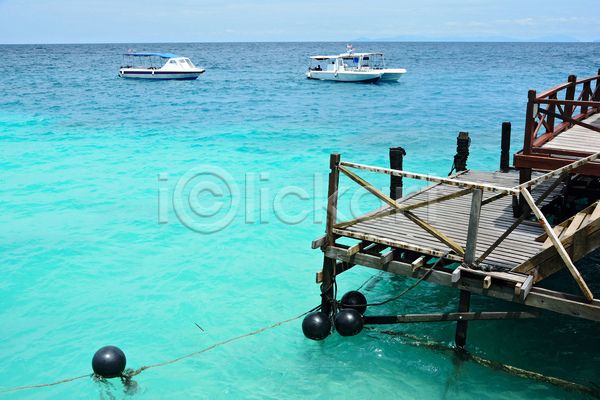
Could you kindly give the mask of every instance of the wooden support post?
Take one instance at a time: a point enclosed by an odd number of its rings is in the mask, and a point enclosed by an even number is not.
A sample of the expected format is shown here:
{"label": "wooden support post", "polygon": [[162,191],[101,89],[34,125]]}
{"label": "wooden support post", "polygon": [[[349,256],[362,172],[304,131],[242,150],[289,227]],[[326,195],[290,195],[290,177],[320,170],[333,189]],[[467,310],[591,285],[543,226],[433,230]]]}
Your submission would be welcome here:
{"label": "wooden support post", "polygon": [[[465,250],[464,263],[471,267],[475,258],[476,243],[481,209],[481,204],[483,193],[479,188],[473,191],[471,207],[471,213],[469,222],[466,247]],[[457,323],[455,341],[457,348],[462,349],[466,346],[467,322],[468,321],[460,320]],[[459,313],[464,313],[469,311],[470,303],[470,291],[460,290],[459,310],[458,308]]]}
{"label": "wooden support post", "polygon": [[[588,81],[583,84],[582,96],[581,101],[587,102],[590,98],[591,90],[591,82]],[[581,106],[581,114],[586,114],[588,110],[588,106]]]}
{"label": "wooden support post", "polygon": [[[570,75],[568,79],[568,82],[572,84],[566,89],[566,91],[565,100],[570,101],[574,100],[574,97],[576,89],[576,83],[577,79],[576,75]],[[569,118],[573,116],[574,106],[566,103],[565,108],[565,116],[569,117]]]}
{"label": "wooden support post", "polygon": [[[403,157],[406,155],[406,151],[401,147],[393,147],[389,149],[390,169],[397,170],[403,170]],[[391,175],[390,180],[390,197],[395,200],[401,198],[403,194],[403,178],[398,176]]]}
{"label": "wooden support post", "polygon": [[[338,186],[339,188],[339,165],[341,157],[337,152],[330,155],[330,165],[331,171],[329,175],[327,217],[326,232],[327,240],[326,246],[335,246],[335,235],[333,232],[333,226],[336,222],[337,216]],[[328,315],[332,312],[332,302],[334,293],[333,282],[335,275],[336,260],[326,257],[324,257],[321,291],[321,311]]]}
{"label": "wooden support post", "polygon": [[473,192],[468,230],[464,259],[464,263],[471,268],[475,259],[476,246],[479,224],[483,191],[479,189],[475,189]]}
{"label": "wooden support post", "polygon": [[502,125],[501,150],[500,163],[500,170],[503,172],[508,172],[510,164],[510,150],[511,128],[511,122],[504,122]]}
{"label": "wooden support post", "polygon": [[322,273],[321,296],[321,311],[328,315],[330,315],[332,311],[332,304],[334,293],[333,281],[335,274],[336,260],[329,258],[325,256],[324,259]]}
{"label": "wooden support post", "polygon": [[337,221],[337,206],[338,198],[339,176],[339,165],[341,157],[337,152],[330,155],[330,167],[331,171],[329,175],[328,201],[327,212],[327,223],[326,227],[327,243],[328,246],[335,246],[335,237],[333,231],[333,226]]}
{"label": "wooden support post", "polygon": [[[595,101],[600,101],[600,79],[599,77],[596,81],[596,87],[594,92],[594,96],[592,96],[592,100]],[[600,76],[600,68],[598,71],[598,76]]]}
{"label": "wooden support post", "polygon": [[[513,196],[513,216],[516,218],[525,213],[527,214],[525,218],[526,218],[530,211],[524,198],[522,194],[519,194],[518,201],[516,196]],[[519,169],[519,183],[522,184],[527,182],[531,180],[532,172],[531,168]]]}
{"label": "wooden support post", "polygon": [[[556,105],[554,104],[549,104],[548,107],[548,113],[546,117],[546,123],[548,126],[547,132],[554,132],[555,125],[555,121]],[[549,99],[557,100],[557,94],[555,93],[551,95],[550,94]]]}
{"label": "wooden support post", "polygon": [[454,157],[454,161],[452,169],[449,175],[451,175],[453,171],[459,172],[467,170],[467,161],[469,154],[470,139],[468,132],[459,132],[457,139],[457,152]]}
{"label": "wooden support post", "polygon": [[528,101],[526,111],[524,142],[523,155],[530,155],[531,153],[532,145],[535,138],[533,134],[535,129],[535,124],[534,105],[536,98],[536,90],[529,90],[528,95]]}
{"label": "wooden support post", "polygon": [[[457,322],[457,326],[455,338],[455,343],[458,349],[464,349],[466,345],[466,339],[468,322],[464,320],[460,320]],[[459,307],[458,312],[461,313],[465,313],[469,311],[470,303],[470,298],[471,294],[469,291],[461,290],[460,293]]]}

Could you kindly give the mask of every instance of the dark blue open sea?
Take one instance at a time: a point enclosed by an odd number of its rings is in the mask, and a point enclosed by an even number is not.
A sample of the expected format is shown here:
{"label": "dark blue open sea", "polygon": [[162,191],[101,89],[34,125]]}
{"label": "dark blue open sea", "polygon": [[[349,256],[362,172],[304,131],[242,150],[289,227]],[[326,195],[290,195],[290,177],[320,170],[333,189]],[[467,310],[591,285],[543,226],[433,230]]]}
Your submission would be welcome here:
{"label": "dark blue open sea", "polygon": [[[512,151],[521,149],[528,89],[545,90],[566,81],[569,75],[594,76],[600,66],[600,43],[354,43],[357,52],[384,51],[389,66],[408,69],[398,84],[351,84],[311,81],[304,78],[309,56],[344,52],[347,43],[221,43],[50,45],[2,45],[0,69],[0,324],[0,390],[55,382],[92,373],[91,356],[103,345],[116,345],[126,353],[128,369],[161,364],[303,314],[321,302],[314,275],[322,266],[322,252],[310,249],[312,240],[323,235],[329,154],[338,151],[344,160],[387,167],[389,146],[405,147],[405,170],[445,176],[451,169],[458,131],[469,131],[472,141],[469,168],[495,171],[499,164],[501,123],[512,122]],[[5,399],[185,399],[189,398],[306,399],[578,399],[586,396],[458,360],[450,352],[407,337],[368,330],[349,338],[334,334],[320,343],[303,337],[300,318],[167,365],[147,369],[134,378],[138,389],[126,392],[118,378],[105,383],[88,377],[52,386],[0,393]],[[599,324],[544,311],[540,320],[470,323],[467,348],[477,356],[559,378],[600,383]],[[123,52],[132,47],[138,50],[183,54],[207,71],[196,81],[139,81],[117,78]],[[450,312],[457,309],[458,291],[424,282],[404,297],[372,312],[381,314]],[[452,348],[455,323],[438,323],[387,327]],[[413,284],[413,280],[383,274],[361,289],[371,303],[388,299]],[[346,180],[341,212],[359,214],[376,205]],[[377,272],[359,266],[338,277],[338,294],[357,288]],[[519,311],[519,306],[474,295],[473,310]],[[600,294],[600,277],[586,274],[584,266],[600,262],[600,255],[593,254],[579,264],[592,292]],[[567,271],[545,281],[548,287],[578,292]],[[372,176],[369,181],[382,188],[390,185],[386,176]]]}

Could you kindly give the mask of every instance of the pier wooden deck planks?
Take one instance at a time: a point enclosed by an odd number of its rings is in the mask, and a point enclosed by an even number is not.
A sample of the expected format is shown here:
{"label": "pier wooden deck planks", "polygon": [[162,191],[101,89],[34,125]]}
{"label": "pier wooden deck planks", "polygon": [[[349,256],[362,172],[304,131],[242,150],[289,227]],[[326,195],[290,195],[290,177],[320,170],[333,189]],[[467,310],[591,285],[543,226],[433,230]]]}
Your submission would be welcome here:
{"label": "pier wooden deck planks", "polygon": [[[386,240],[392,240],[442,252],[450,250],[447,246],[417,226],[400,213],[357,223],[341,228],[346,231],[371,235]],[[468,232],[468,223],[471,206],[471,196],[461,196],[443,202],[439,202],[411,211],[417,216],[446,235],[461,246],[465,246]],[[487,258],[483,263],[509,268],[513,268],[524,263],[540,251],[541,243],[535,240],[545,232],[538,222],[525,221],[510,234]],[[484,252],[515,220],[512,214],[512,196],[507,196],[482,206],[475,258]],[[518,172],[512,171],[507,173],[475,171],[466,171],[455,178],[460,180],[483,183],[505,187],[512,187],[518,185]],[[414,204],[461,191],[461,188],[440,184],[433,184],[417,193],[406,196],[397,201],[402,205]],[[550,180],[533,188],[533,196],[540,195],[553,182]],[[484,200],[494,196],[494,193],[484,192],[483,196]],[[390,207],[383,207],[374,212],[382,211]],[[556,190],[561,190],[561,185]],[[547,201],[553,197],[549,196]]]}
{"label": "pier wooden deck planks", "polygon": [[[549,148],[565,150],[569,150],[595,153],[600,151],[600,134],[589,129],[579,126],[574,126],[569,129],[559,134],[552,139],[541,146],[543,148]],[[600,114],[596,114],[582,121],[593,126],[600,127]]]}

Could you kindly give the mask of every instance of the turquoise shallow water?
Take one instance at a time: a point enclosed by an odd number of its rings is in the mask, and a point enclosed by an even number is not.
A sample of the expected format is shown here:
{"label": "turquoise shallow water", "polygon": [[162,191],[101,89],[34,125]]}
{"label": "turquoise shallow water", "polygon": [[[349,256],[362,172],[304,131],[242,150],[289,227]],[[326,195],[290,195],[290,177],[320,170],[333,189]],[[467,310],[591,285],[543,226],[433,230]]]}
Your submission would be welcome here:
{"label": "turquoise shallow water", "polygon": [[[135,45],[136,50],[179,52],[207,70],[197,81],[142,82],[116,78],[122,52],[133,45],[68,45],[2,46],[0,97],[0,184],[2,274],[0,300],[3,334],[0,343],[0,389],[51,382],[91,373],[91,359],[96,349],[109,344],[123,348],[131,368],[162,363],[301,314],[320,303],[314,273],[321,268],[322,253],[310,250],[310,241],[322,235],[329,153],[340,152],[345,160],[386,167],[389,146],[406,147],[406,170],[442,175],[449,173],[459,131],[469,131],[472,138],[469,168],[493,170],[498,166],[501,123],[512,121],[514,152],[521,147],[527,89],[544,90],[566,81],[568,75],[590,76],[597,73],[599,44],[378,43],[355,44],[356,51],[383,51],[390,66],[407,68],[408,73],[396,84],[357,85],[310,81],[303,77],[309,55],[344,52],[346,43],[207,43]],[[4,398],[366,398],[581,398],[585,397],[469,364],[459,365],[449,354],[418,346],[403,337],[368,331],[347,339],[336,334],[319,343],[303,338],[300,319],[169,365],[150,369],[137,376],[138,393],[126,395],[119,381],[104,385],[87,378],[60,385],[3,394]],[[469,328],[468,349],[479,356],[557,377],[598,382],[598,324],[545,312],[537,321],[471,323]],[[378,313],[455,311],[458,297],[455,291],[424,283],[401,300],[384,306]],[[413,284],[411,280],[382,274],[362,289],[370,301],[381,301]],[[390,327],[452,346],[454,323]],[[360,214],[376,204],[347,183],[343,214]],[[357,267],[339,277],[339,294],[357,288],[375,272]],[[581,270],[593,292],[600,291],[600,278],[592,276],[600,257],[596,254],[581,262]],[[517,306],[474,296],[473,309],[514,310]],[[547,286],[577,292],[566,272],[548,281]],[[369,181],[382,188],[389,184],[385,177],[372,176]]]}

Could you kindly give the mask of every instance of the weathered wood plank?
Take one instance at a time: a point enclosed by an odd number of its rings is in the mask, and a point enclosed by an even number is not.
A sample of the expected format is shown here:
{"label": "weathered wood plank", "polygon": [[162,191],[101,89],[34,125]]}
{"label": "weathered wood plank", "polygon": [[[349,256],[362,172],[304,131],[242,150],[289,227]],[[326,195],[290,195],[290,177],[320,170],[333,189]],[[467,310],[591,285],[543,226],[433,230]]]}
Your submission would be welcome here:
{"label": "weathered wood plank", "polygon": [[471,267],[475,259],[475,253],[480,220],[482,197],[483,192],[477,188],[473,193],[470,210],[471,209],[468,227],[467,239],[464,257],[464,262]]}
{"label": "weathered wood plank", "polygon": [[360,222],[364,222],[372,220],[381,218],[385,216],[397,214],[397,213],[401,212],[401,209],[391,209],[383,211],[372,214],[366,215],[349,220],[341,222],[334,224],[333,228],[340,228],[350,226]]}
{"label": "weathered wood plank", "polygon": [[[426,268],[420,268],[413,272],[411,264],[394,260],[386,264],[381,264],[379,257],[369,255],[357,252],[353,257],[354,263],[367,267],[417,279],[428,273],[424,280],[441,285],[458,288],[490,297],[526,305],[600,322],[600,301],[595,299],[590,301],[582,297],[540,288],[534,286],[525,300],[520,299],[518,295],[514,295],[514,284],[510,285],[501,279],[493,280],[489,289],[483,289],[483,278],[474,278],[462,276],[457,283],[452,283],[452,270],[442,269],[430,270]],[[345,249],[339,249],[328,247],[325,256],[347,261],[350,258],[345,255]]]}
{"label": "weathered wood plank", "polygon": [[585,213],[579,213],[574,216],[574,217],[572,221],[569,225],[568,227],[562,235],[562,236],[567,237],[573,235],[579,228],[581,224],[585,217]]}
{"label": "weathered wood plank", "polygon": [[595,202],[596,205],[592,213],[590,218],[592,221],[597,219],[600,218],[600,202]]}
{"label": "weathered wood plank", "polygon": [[537,207],[533,198],[526,188],[522,188],[521,193],[548,234],[560,256],[566,265],[582,291],[588,300],[593,300],[593,295],[570,258],[559,239],[556,236],[547,221],[545,217]]}
{"label": "weathered wood plank", "polygon": [[326,244],[327,236],[326,235],[319,237],[319,238],[312,241],[312,246],[311,244],[312,249],[316,249],[321,247]]}
{"label": "weathered wood plank", "polygon": [[[385,244],[389,246],[411,250],[426,254],[432,255],[438,257],[444,256],[446,252],[421,247],[398,241],[371,235],[367,235],[350,231],[338,229],[334,229],[334,232],[343,236],[352,237],[357,239],[366,240],[377,243]],[[450,254],[449,254],[444,257],[455,261],[462,262],[462,257]]]}
{"label": "weathered wood plank", "polygon": [[514,312],[462,312],[434,314],[410,314],[387,316],[375,316],[367,315],[363,316],[364,324],[369,325],[408,323],[437,322],[462,321],[500,320],[517,319],[532,319],[539,318],[539,312],[520,311]]}
{"label": "weathered wood plank", "polygon": [[428,206],[439,203],[466,195],[472,192],[474,190],[469,188],[469,189],[462,190],[458,191],[429,200],[425,200],[420,202],[404,206],[401,210],[408,211],[422,207]]}
{"label": "weathered wood plank", "polygon": [[[542,251],[513,269],[514,272],[526,273],[535,268],[538,270],[538,275],[536,278],[536,282],[549,276],[565,266],[554,247],[550,247]],[[585,232],[584,238],[585,254],[588,254],[600,246],[600,218],[593,221],[581,229]],[[572,249],[574,236],[561,238],[561,242],[569,255],[571,256],[573,261],[579,261],[574,258]]]}
{"label": "weathered wood plank", "polygon": [[516,287],[515,288],[515,294],[518,295],[521,300],[525,300],[528,295],[533,287],[534,280],[534,276],[530,275],[523,283],[517,283]]}
{"label": "weathered wood plank", "polygon": [[370,242],[363,241],[359,243],[355,245],[354,245],[347,249],[347,255],[350,256],[360,251],[366,247],[369,243]]}
{"label": "weathered wood plank", "polygon": [[403,213],[405,216],[426,231],[446,245],[451,249],[457,254],[463,258],[465,253],[463,248],[454,241],[444,234],[418,217],[414,214],[407,211]]}
{"label": "weathered wood plank", "polygon": [[342,162],[341,165],[347,167],[373,172],[381,173],[395,176],[399,176],[414,179],[446,184],[466,188],[480,189],[497,193],[504,193],[513,195],[517,195],[518,191],[512,188],[500,187],[491,185],[446,178],[437,177],[423,174],[411,173],[404,171],[400,171],[377,167],[348,162]]}
{"label": "weathered wood plank", "polygon": [[386,264],[393,260],[395,255],[396,251],[397,250],[394,249],[390,250],[380,256],[380,260],[382,264]]}
{"label": "weathered wood plank", "polygon": [[413,271],[424,266],[426,262],[426,258],[425,256],[421,256],[411,263],[411,270]]}

